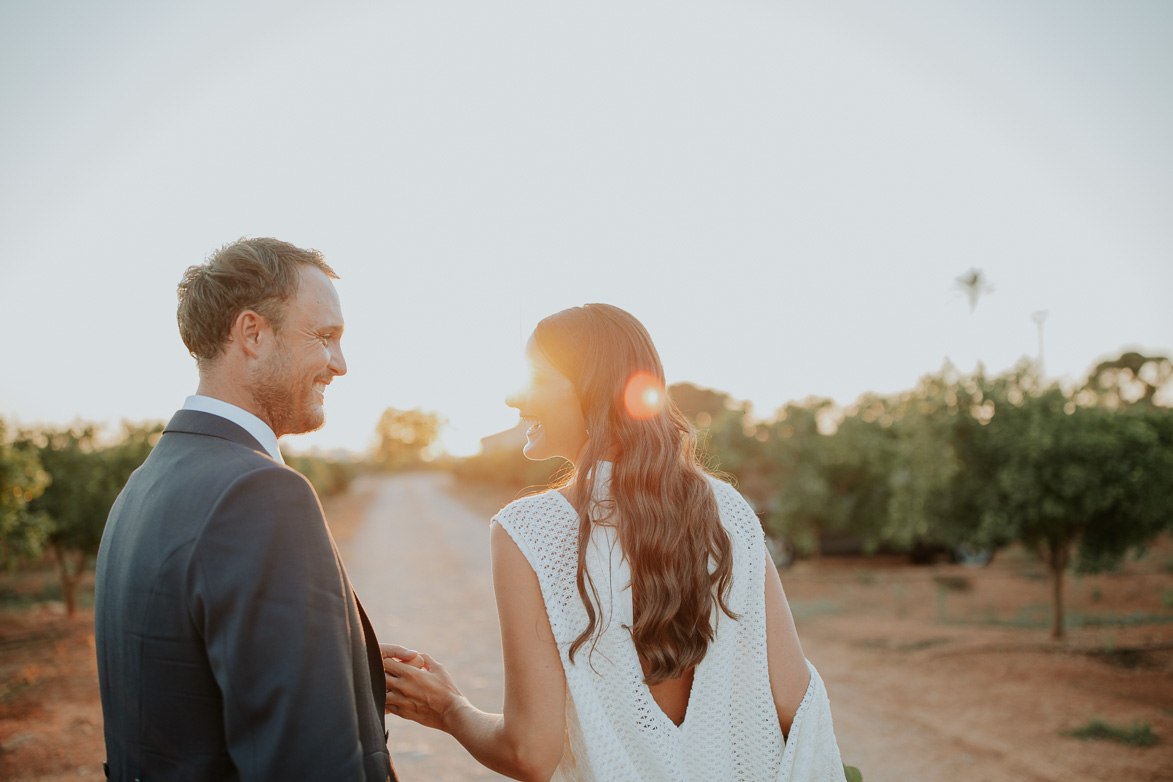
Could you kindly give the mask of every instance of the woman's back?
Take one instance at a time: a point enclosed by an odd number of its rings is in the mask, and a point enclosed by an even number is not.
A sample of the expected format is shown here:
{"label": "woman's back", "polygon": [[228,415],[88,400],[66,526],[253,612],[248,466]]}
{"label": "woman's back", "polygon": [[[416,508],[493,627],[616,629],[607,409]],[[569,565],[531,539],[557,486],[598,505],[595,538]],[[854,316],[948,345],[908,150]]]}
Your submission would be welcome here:
{"label": "woman's back", "polygon": [[733,553],[733,579],[726,604],[740,619],[733,620],[719,610],[715,610],[716,634],[702,661],[694,668],[692,685],[683,705],[677,695],[667,714],[644,682],[644,670],[628,629],[633,622],[630,572],[613,526],[596,525],[584,560],[597,594],[601,633],[570,661],[567,649],[587,624],[587,616],[576,586],[578,515],[568,501],[556,491],[512,502],[495,519],[509,533],[536,572],[567,680],[567,745],[560,769],[561,778],[631,780],[755,780],[783,778],[784,743],[770,687],[762,571],[764,545],[759,522],[742,497],[728,484],[709,478]]}
{"label": "woman's back", "polygon": [[[660,683],[648,685],[649,692],[659,708],[672,722],[678,726],[683,722],[686,715],[695,673],[695,667],[687,669],[679,678],[666,680]],[[650,667],[641,655],[641,668],[646,678]]]}

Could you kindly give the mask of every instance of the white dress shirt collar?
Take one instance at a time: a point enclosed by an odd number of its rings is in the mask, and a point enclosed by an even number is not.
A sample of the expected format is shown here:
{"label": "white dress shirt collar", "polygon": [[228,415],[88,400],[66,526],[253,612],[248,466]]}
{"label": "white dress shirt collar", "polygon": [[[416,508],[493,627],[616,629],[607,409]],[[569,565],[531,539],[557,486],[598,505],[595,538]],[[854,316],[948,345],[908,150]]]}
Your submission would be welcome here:
{"label": "white dress shirt collar", "polygon": [[191,395],[186,398],[182,409],[202,412],[218,416],[237,424],[255,438],[265,450],[274,460],[285,464],[278,446],[278,438],[270,427],[258,417],[239,407],[216,398],[200,395]]}

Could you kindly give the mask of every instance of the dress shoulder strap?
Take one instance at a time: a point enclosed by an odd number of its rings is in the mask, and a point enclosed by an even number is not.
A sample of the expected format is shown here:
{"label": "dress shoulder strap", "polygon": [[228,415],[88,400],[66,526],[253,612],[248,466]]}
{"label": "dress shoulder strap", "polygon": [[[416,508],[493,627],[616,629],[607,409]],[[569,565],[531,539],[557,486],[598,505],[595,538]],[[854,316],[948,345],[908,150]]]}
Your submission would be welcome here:
{"label": "dress shoulder strap", "polygon": [[577,517],[568,501],[559,492],[551,490],[543,493],[521,498],[509,504],[493,517],[493,521],[501,525],[512,537],[535,570],[551,564],[551,560],[561,559],[567,540],[577,540]]}

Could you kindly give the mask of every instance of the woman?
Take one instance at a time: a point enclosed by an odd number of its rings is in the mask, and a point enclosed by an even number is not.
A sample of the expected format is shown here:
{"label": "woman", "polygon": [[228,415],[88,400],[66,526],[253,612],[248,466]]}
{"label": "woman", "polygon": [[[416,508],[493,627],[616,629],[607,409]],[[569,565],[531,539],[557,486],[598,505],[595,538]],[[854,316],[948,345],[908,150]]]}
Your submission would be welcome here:
{"label": "woman", "polygon": [[496,515],[491,526],[493,577],[501,627],[505,674],[504,714],[483,713],[465,700],[444,667],[428,656],[395,646],[384,646],[388,712],[449,732],[484,766],[521,780],[844,780],[825,690],[816,671],[805,660],[776,570],[767,556],[760,524],[746,502],[731,486],[707,474],[695,459],[695,436],[685,418],[666,396],[660,359],[644,327],[627,312],[609,305],[591,304],[554,314],[539,323],[525,350],[533,373],[524,394],[506,401],[530,424],[524,454],[535,461],[564,456],[573,466],[555,490],[516,500]]}

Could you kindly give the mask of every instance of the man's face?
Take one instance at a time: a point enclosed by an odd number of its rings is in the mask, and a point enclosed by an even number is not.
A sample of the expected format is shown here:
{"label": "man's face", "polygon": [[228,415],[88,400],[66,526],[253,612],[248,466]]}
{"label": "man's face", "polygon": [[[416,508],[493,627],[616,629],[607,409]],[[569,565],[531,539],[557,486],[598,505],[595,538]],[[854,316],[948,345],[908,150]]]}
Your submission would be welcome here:
{"label": "man's face", "polygon": [[325,387],[337,376],[345,374],[347,370],[340,343],[344,325],[338,295],[330,279],[316,267],[305,266],[301,268],[298,293],[285,306],[284,320],[276,335],[276,348],[263,362],[257,374],[253,395],[262,418],[271,426],[277,436],[309,432],[321,428],[325,421],[324,400]]}

